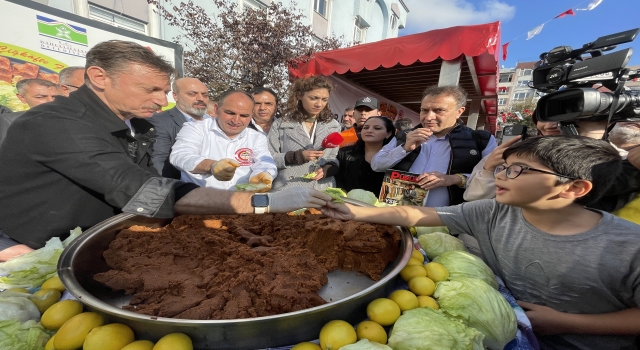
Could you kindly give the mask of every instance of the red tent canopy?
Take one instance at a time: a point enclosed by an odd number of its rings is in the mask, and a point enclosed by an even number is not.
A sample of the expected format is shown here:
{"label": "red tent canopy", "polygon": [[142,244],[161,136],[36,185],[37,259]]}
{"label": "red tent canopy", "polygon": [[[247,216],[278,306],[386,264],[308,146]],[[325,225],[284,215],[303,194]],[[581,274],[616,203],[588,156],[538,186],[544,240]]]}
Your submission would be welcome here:
{"label": "red tent canopy", "polygon": [[494,125],[497,110],[496,91],[499,72],[500,22],[479,25],[452,27],[359,45],[347,48],[317,53],[307,62],[288,69],[296,77],[319,75],[329,76],[336,74],[345,79],[418,112],[422,92],[428,85],[438,85],[441,60],[450,61],[463,56],[459,84],[470,94],[470,99],[482,100],[482,110],[479,115],[486,117],[487,124]]}

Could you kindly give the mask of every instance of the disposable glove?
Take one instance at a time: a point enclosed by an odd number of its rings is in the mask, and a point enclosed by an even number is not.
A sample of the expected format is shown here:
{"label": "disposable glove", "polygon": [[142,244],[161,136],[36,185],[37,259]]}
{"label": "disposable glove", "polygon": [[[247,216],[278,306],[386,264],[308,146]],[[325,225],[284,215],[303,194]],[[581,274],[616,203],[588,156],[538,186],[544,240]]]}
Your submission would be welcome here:
{"label": "disposable glove", "polygon": [[272,176],[267,172],[261,172],[250,178],[249,183],[254,184],[264,184],[269,185],[261,190],[255,191],[259,193],[267,192],[272,188],[272,184],[273,180]]}
{"label": "disposable glove", "polygon": [[236,160],[225,158],[220,160],[213,163],[210,170],[211,174],[219,181],[230,181],[234,175],[236,170],[240,165]]}
{"label": "disposable glove", "polygon": [[267,194],[269,197],[269,213],[285,213],[304,208],[319,208],[325,206],[327,202],[333,200],[330,196],[322,192],[306,187],[290,187],[281,191]]}

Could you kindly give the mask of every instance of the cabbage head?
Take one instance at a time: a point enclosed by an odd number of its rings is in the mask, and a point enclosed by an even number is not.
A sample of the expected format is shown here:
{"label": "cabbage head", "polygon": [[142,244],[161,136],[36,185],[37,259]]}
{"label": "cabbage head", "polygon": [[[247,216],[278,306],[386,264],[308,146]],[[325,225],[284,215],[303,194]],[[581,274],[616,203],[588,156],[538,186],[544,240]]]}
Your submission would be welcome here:
{"label": "cabbage head", "polygon": [[462,241],[444,232],[432,232],[434,233],[429,233],[418,236],[418,240],[420,244],[425,251],[429,259],[432,260],[444,252],[451,251],[466,251],[465,245]]}
{"label": "cabbage head", "polygon": [[45,345],[50,338],[49,332],[43,328],[41,324],[35,321],[31,320],[25,322],[21,322],[17,320],[7,320],[3,321],[0,321],[0,349],[25,350],[39,350],[43,349]]}
{"label": "cabbage head", "polygon": [[434,310],[430,308],[416,308],[405,312],[395,323],[389,339],[388,344],[393,350],[483,350],[482,342],[483,336],[479,331],[467,326],[462,322],[449,315],[444,310]]}
{"label": "cabbage head", "polygon": [[494,274],[490,268],[483,260],[476,256],[465,251],[450,251],[442,253],[432,261],[442,264],[448,271],[450,280],[455,280],[461,277],[473,278],[482,280],[497,290],[498,288],[498,284]]}
{"label": "cabbage head", "polygon": [[460,278],[456,280],[438,282],[434,295],[442,309],[465,322],[465,324],[478,330],[484,335],[484,346],[490,349],[500,350],[504,349],[505,345],[515,338],[517,329],[517,320],[514,310],[502,295],[486,283],[481,280],[470,278]]}
{"label": "cabbage head", "polygon": [[353,344],[345,345],[347,346],[340,347],[340,350],[394,350],[386,345],[375,342],[370,342],[368,339],[364,338]]}
{"label": "cabbage head", "polygon": [[29,320],[33,320],[38,321],[40,318],[40,312],[34,303],[30,300],[26,296],[31,294],[21,293],[15,293],[6,291],[1,293],[0,294],[0,321],[13,320],[21,322],[25,322]]}
{"label": "cabbage head", "polygon": [[432,233],[435,232],[439,232],[450,233],[450,232],[446,226],[435,226],[431,227],[423,226],[414,226],[415,234],[418,237],[424,234]]}
{"label": "cabbage head", "polygon": [[375,194],[369,191],[364,190],[360,189],[353,189],[346,194],[346,197],[364,202],[372,205],[376,205],[378,202],[378,200]]}

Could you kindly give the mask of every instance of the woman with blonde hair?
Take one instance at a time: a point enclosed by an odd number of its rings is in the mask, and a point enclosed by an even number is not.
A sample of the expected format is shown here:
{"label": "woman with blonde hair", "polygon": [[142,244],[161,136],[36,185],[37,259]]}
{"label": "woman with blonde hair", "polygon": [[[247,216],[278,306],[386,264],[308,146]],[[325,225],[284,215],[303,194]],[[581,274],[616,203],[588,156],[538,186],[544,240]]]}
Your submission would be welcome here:
{"label": "woman with blonde hair", "polygon": [[289,87],[288,98],[283,117],[274,121],[268,136],[270,151],[278,167],[278,174],[273,183],[273,190],[277,191],[287,187],[296,186],[310,187],[321,190],[335,185],[334,175],[338,172],[338,163],[337,158],[338,148],[322,149],[322,140],[331,133],[340,131],[340,125],[335,119],[329,107],[328,100],[333,87],[327,77],[319,76],[314,76],[294,81]]}

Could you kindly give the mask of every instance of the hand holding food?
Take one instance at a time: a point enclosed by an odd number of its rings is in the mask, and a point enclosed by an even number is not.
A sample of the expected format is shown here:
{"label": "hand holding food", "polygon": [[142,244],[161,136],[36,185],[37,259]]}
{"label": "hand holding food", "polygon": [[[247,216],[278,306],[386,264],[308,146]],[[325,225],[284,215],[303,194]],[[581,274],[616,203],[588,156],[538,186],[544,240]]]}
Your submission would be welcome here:
{"label": "hand holding food", "polygon": [[249,183],[252,184],[262,184],[267,185],[266,187],[262,187],[261,189],[255,191],[259,193],[266,192],[267,192],[271,189],[273,178],[268,172],[261,172],[250,178]]}
{"label": "hand holding food", "polygon": [[300,187],[290,187],[278,192],[268,194],[269,198],[269,213],[287,213],[302,208],[319,208],[325,205],[327,202],[333,200],[330,196],[322,192],[310,188]]}
{"label": "hand holding food", "polygon": [[234,177],[235,171],[240,165],[236,160],[225,158],[220,160],[213,163],[210,170],[211,174],[219,181],[229,181]]}

